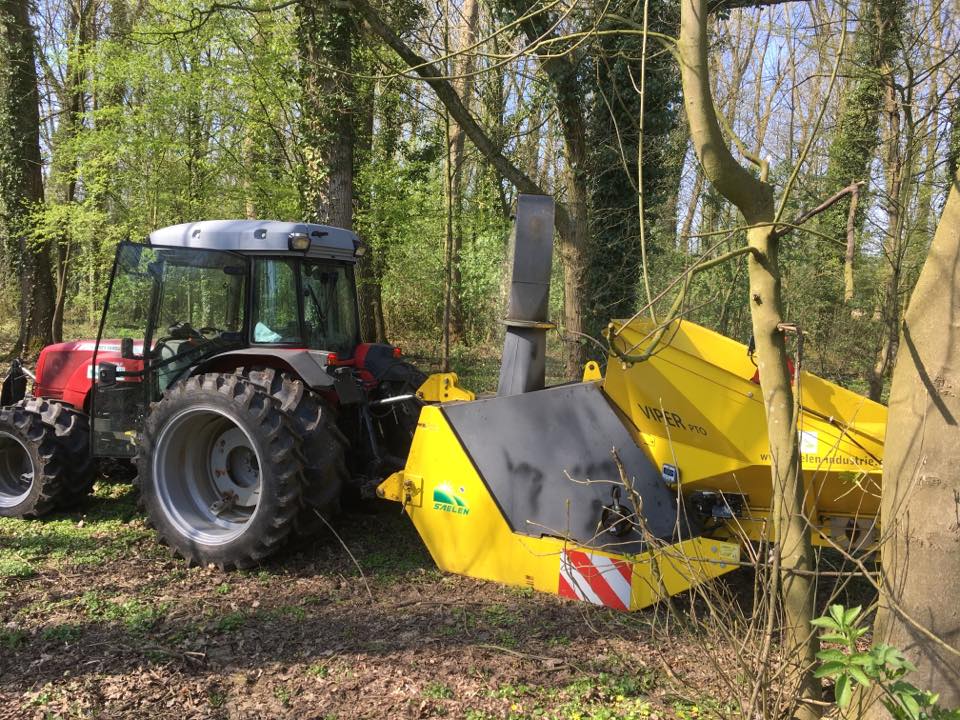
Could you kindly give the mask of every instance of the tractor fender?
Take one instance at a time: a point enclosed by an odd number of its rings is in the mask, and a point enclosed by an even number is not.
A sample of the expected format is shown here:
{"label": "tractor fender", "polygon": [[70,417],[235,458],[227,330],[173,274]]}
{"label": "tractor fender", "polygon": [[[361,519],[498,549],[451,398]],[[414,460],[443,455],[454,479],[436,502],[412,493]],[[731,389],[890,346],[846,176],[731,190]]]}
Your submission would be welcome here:
{"label": "tractor fender", "polygon": [[213,371],[223,371],[242,366],[262,366],[288,370],[295,374],[314,390],[330,390],[334,388],[335,380],[327,371],[327,353],[319,351],[311,351],[306,349],[270,348],[250,348],[231,351],[212,356],[194,368],[191,374],[195,375]]}

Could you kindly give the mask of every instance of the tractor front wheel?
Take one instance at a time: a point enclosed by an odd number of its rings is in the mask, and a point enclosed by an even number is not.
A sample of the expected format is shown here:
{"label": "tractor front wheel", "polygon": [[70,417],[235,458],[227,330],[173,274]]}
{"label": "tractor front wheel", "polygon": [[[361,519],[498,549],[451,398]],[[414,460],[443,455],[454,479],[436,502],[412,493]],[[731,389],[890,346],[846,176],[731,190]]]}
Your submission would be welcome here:
{"label": "tractor front wheel", "polygon": [[0,408],[0,516],[35,518],[45,514],[54,508],[64,489],[65,473],[60,461],[60,448],[51,429],[45,426],[39,414],[19,405]]}
{"label": "tractor front wheel", "polygon": [[28,397],[17,404],[27,411],[40,417],[43,423],[54,435],[57,442],[60,462],[65,474],[62,490],[57,499],[57,508],[64,510],[71,510],[84,501],[91,492],[95,481],[94,463],[90,453],[89,420],[86,414],[60,401]]}
{"label": "tractor front wheel", "polygon": [[137,461],[139,490],[150,521],[162,540],[190,564],[213,564],[223,569],[250,567],[260,562],[280,548],[289,535],[300,505],[302,463],[299,439],[274,399],[254,384],[235,374],[206,374],[190,378],[169,388],[163,399],[153,406],[146,421]]}

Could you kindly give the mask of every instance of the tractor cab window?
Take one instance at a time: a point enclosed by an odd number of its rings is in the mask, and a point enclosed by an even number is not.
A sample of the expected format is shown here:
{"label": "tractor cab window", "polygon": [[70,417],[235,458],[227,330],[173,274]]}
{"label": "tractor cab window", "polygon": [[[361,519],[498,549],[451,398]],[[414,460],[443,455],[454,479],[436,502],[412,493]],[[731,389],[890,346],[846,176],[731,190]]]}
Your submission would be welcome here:
{"label": "tractor cab window", "polygon": [[302,278],[304,302],[304,329],[308,348],[335,352],[343,356],[349,356],[356,345],[358,335],[355,288],[353,280],[352,268],[342,264],[311,261],[303,261],[302,266]]}
{"label": "tractor cab window", "polygon": [[153,342],[153,364],[161,392],[183,369],[194,365],[202,358],[244,343],[245,296],[247,264],[243,258],[230,253],[189,249],[159,249],[158,254],[160,261],[156,270],[161,276],[161,290]]}
{"label": "tractor cab window", "polygon": [[255,343],[276,344],[302,344],[299,322],[299,308],[297,300],[297,268],[294,260],[271,259],[256,260],[254,278],[253,328],[253,339]]}

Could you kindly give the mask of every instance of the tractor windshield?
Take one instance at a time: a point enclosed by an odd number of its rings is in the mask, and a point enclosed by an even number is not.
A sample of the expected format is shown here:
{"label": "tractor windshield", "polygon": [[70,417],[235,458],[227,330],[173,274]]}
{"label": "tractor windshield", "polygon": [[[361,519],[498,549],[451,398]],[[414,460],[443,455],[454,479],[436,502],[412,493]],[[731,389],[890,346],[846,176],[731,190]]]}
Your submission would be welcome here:
{"label": "tractor windshield", "polygon": [[244,344],[244,318],[247,263],[245,259],[231,253],[198,250],[158,249],[159,262],[155,271],[161,276],[161,290],[154,334],[153,363],[161,391],[186,368],[194,365],[205,356]]}
{"label": "tractor windshield", "polygon": [[255,343],[304,346],[313,349],[334,352],[344,357],[350,357],[358,341],[357,305],[352,267],[341,263],[313,260],[264,258],[256,261],[254,270],[253,339]]}

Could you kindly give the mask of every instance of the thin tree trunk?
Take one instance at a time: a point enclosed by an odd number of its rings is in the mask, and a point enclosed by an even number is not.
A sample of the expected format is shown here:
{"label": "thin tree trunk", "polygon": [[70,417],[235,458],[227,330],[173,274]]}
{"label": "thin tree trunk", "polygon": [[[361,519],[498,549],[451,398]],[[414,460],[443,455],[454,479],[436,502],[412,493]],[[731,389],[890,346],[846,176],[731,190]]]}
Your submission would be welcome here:
{"label": "thin tree trunk", "polygon": [[31,236],[31,214],[44,200],[39,125],[39,96],[35,63],[36,41],[30,21],[30,4],[24,0],[0,0],[0,100],[0,164],[5,168],[0,174],[0,198],[4,207],[3,224],[7,234],[16,244],[18,254],[16,270],[20,277],[20,310],[18,338],[12,353],[32,358],[46,345],[52,342],[55,291],[51,265],[51,249],[48,241],[34,242]]}
{"label": "thin tree trunk", "polygon": [[[379,249],[368,245],[366,252],[356,266],[360,313],[361,337],[366,342],[386,343],[385,323],[382,308],[382,264]],[[355,176],[360,177],[359,168],[371,161],[373,153],[377,89],[373,83],[365,83],[358,88],[355,99],[356,138],[354,164],[356,169]],[[370,201],[368,188],[355,189],[357,209],[361,215]],[[385,155],[388,159],[394,156],[393,135],[381,133],[381,143],[385,138],[388,145]],[[381,127],[388,127],[394,122],[387,111],[381,115]]]}
{"label": "thin tree trunk", "polygon": [[[465,333],[465,322],[462,304],[462,275],[460,265],[464,238],[463,215],[465,164],[465,132],[456,121],[450,120],[449,159],[451,170],[450,201],[452,210],[449,333],[452,342],[462,341]],[[458,35],[458,47],[454,49],[460,54],[453,61],[454,88],[469,112],[472,105],[476,52],[471,48],[476,42],[479,13],[479,0],[465,0],[461,9],[462,23]]]}
{"label": "thin tree trunk", "polygon": [[[880,402],[885,379],[896,352],[899,339],[901,270],[902,254],[902,216],[904,209],[902,201],[905,167],[908,163],[901,151],[903,141],[901,129],[901,109],[897,99],[893,75],[888,73],[886,77],[886,93],[885,112],[887,116],[887,129],[886,138],[887,150],[886,165],[887,187],[886,209],[887,219],[887,232],[884,244],[884,253],[887,265],[883,286],[884,294],[881,312],[883,332],[881,346],[869,377],[869,395],[872,400]],[[912,155],[912,138],[906,139],[907,155]]]}
{"label": "thin tree trunk", "polygon": [[751,314],[760,382],[766,412],[772,471],[774,552],[778,553],[784,621],[784,643],[791,677],[796,681],[798,702],[792,711],[796,717],[815,717],[817,713],[804,700],[820,700],[819,682],[812,676],[817,645],[810,623],[814,616],[813,552],[804,507],[805,491],[800,463],[794,395],[787,363],[783,322],[778,238],[772,231],[775,209],[773,192],[765,177],[758,179],[735,160],[729,150],[716,116],[708,70],[707,28],[708,0],[682,0],[678,47],[685,104],[692,142],[707,179],[741,212],[750,228],[746,238],[753,251],[748,260]]}
{"label": "thin tree trunk", "polygon": [[694,183],[691,190],[691,194],[678,239],[678,249],[682,252],[689,254],[693,254],[698,244],[699,239],[690,237],[692,230],[696,209],[702,195],[704,182],[703,174],[698,163],[692,168],[695,175]]}
{"label": "thin tree trunk", "polygon": [[[75,139],[82,126],[82,114],[85,108],[84,82],[86,77],[85,52],[89,40],[90,20],[87,13],[91,6],[83,0],[72,0],[69,4],[67,52],[65,79],[60,95],[66,111],[60,118],[60,126],[54,138],[54,174],[62,186],[63,200],[68,207],[75,203],[77,191],[77,160],[72,148],[68,148],[69,160],[65,163],[58,158],[59,151]],[[63,336],[63,314],[74,242],[71,224],[67,222],[61,232],[56,255],[56,272],[57,288],[52,325],[53,340],[60,343]]]}

